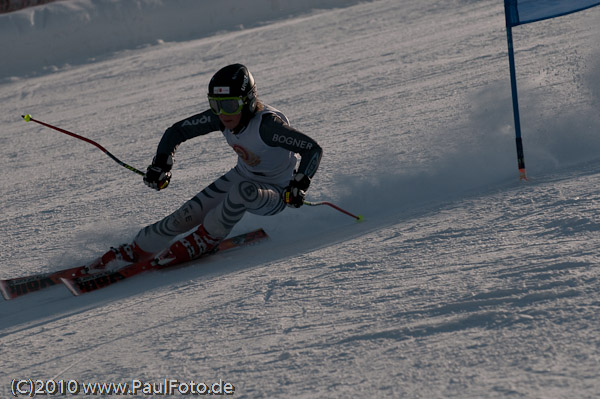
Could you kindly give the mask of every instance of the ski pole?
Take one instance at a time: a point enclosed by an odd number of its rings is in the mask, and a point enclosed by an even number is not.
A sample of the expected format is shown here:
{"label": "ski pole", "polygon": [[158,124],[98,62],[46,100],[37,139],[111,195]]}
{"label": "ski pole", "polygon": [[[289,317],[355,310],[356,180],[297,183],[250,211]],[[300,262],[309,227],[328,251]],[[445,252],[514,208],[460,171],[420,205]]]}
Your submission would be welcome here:
{"label": "ski pole", "polygon": [[355,215],[341,208],[336,205],[326,201],[316,202],[304,201],[303,203],[306,205],[311,206],[315,206],[326,205],[331,207],[339,211],[340,212],[352,217],[358,221],[359,222],[363,221],[364,217],[361,215]]}
{"label": "ski pole", "polygon": [[39,124],[84,141],[93,145],[102,151],[112,159],[120,165],[142,176],[145,176],[145,173],[123,162],[117,158],[102,146],[96,142],[92,140],[71,132],[35,119],[29,114],[25,114],[27,115],[22,115],[23,119],[27,122],[33,121]]}
{"label": "ski pole", "polygon": [[[145,173],[125,163],[120,160],[98,143],[92,140],[69,131],[35,119],[30,114],[22,115],[24,121],[28,122],[32,121],[44,126],[55,130],[81,140],[93,145],[102,151],[120,165],[144,177]],[[316,202],[304,201],[304,204],[310,206],[317,206],[326,205],[332,207],[340,212],[352,217],[358,221],[363,221],[364,219],[362,215],[355,215],[341,208],[336,205],[326,201]]]}

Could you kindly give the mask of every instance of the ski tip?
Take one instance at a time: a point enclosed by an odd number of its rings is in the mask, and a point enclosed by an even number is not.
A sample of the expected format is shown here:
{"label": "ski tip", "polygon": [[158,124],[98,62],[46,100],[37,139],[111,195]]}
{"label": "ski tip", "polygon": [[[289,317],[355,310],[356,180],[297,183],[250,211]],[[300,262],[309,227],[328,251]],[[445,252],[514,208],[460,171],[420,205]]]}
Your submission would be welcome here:
{"label": "ski tip", "polygon": [[5,300],[9,300],[13,298],[10,294],[8,288],[7,284],[4,280],[0,281],[0,290]]}
{"label": "ski tip", "polygon": [[24,114],[26,115],[22,115],[22,117],[26,122],[30,122],[32,118],[30,114]]}
{"label": "ski tip", "polygon": [[364,216],[362,215],[357,215],[357,219],[356,217],[357,222],[363,222],[364,220]]}
{"label": "ski tip", "polygon": [[74,296],[79,296],[81,293],[74,280],[62,277],[60,279],[61,281],[69,290]]}

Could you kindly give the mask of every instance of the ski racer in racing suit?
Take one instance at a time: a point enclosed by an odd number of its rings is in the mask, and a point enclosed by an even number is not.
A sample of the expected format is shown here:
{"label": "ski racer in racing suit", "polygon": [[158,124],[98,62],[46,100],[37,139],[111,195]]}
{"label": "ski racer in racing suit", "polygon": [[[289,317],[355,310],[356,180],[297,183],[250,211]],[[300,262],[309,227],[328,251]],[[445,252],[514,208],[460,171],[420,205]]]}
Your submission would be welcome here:
{"label": "ski racer in racing suit", "polygon": [[[170,181],[174,155],[179,145],[187,140],[220,130],[227,142],[238,155],[237,165],[165,218],[140,230],[131,244],[125,244],[112,249],[88,266],[89,271],[105,269],[108,264],[116,260],[135,262],[151,258],[156,252],[168,250],[168,256],[183,261],[196,258],[212,249],[229,234],[236,223],[248,212],[259,215],[276,215],[288,206],[297,208],[303,205],[305,194],[321,160],[322,149],[314,140],[290,126],[287,118],[282,112],[258,100],[253,76],[243,64],[233,64],[220,69],[210,81],[208,96],[210,109],[176,123],[166,130],[158,145],[156,155],[147,170],[144,181],[147,185],[157,190],[165,189]],[[191,233],[173,242],[174,238],[193,229]]]}

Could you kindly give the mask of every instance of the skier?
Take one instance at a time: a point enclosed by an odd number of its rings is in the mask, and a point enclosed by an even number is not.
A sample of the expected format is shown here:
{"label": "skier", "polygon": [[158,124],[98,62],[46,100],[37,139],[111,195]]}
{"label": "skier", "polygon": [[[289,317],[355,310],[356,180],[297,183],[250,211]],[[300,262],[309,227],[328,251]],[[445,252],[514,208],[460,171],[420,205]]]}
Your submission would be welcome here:
{"label": "skier", "polygon": [[[159,221],[140,230],[132,243],[113,248],[88,266],[90,272],[101,271],[114,261],[137,262],[155,257],[162,259],[175,259],[179,262],[194,259],[211,250],[228,235],[236,223],[241,220],[246,211],[260,215],[274,215],[280,213],[286,206],[298,208],[303,205],[305,194],[318,167],[322,156],[322,149],[314,140],[290,126],[284,113],[258,100],[254,77],[244,65],[234,64],[220,69],[211,79],[208,88],[208,98],[210,109],[176,123],[165,131],[158,145],[156,154],[144,177],[145,184],[154,189],[161,190],[167,187],[172,176],[171,172],[177,147],[186,140],[220,130],[228,143],[238,155],[237,165],[184,204],[178,210]],[[174,238],[184,233],[189,233],[179,240]]]}

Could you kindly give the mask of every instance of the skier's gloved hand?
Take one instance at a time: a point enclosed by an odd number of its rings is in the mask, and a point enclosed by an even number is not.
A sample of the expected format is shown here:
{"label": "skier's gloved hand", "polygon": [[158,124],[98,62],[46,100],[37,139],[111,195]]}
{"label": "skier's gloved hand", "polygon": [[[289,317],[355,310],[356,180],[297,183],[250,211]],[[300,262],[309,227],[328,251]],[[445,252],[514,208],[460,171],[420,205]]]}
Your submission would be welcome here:
{"label": "skier's gloved hand", "polygon": [[311,181],[310,178],[302,173],[296,173],[292,179],[289,184],[285,189],[283,193],[283,200],[287,206],[298,208],[303,205],[305,197],[305,193],[309,186]]}
{"label": "skier's gloved hand", "polygon": [[158,191],[167,187],[172,176],[170,171],[173,165],[173,157],[169,154],[157,154],[154,158],[152,164],[147,169],[144,179],[144,183],[148,186]]}

